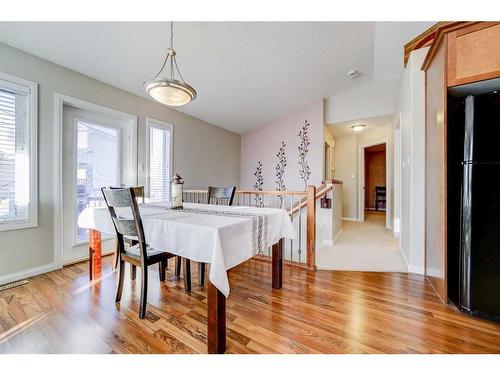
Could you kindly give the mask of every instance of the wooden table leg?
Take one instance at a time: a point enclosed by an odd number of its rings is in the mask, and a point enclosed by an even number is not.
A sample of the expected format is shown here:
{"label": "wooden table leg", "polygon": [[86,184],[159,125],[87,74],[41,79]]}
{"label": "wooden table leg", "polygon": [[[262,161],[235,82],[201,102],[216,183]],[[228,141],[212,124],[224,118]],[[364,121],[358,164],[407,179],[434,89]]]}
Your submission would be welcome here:
{"label": "wooden table leg", "polygon": [[208,353],[213,354],[223,354],[226,349],[226,298],[208,279],[207,286],[207,298],[208,334]]}
{"label": "wooden table leg", "polygon": [[99,279],[101,275],[102,265],[102,259],[101,236],[101,232],[97,230],[93,229],[89,229],[89,276],[90,280]]}
{"label": "wooden table leg", "polygon": [[282,288],[283,268],[283,238],[278,243],[274,244],[272,248],[272,288],[277,289]]}

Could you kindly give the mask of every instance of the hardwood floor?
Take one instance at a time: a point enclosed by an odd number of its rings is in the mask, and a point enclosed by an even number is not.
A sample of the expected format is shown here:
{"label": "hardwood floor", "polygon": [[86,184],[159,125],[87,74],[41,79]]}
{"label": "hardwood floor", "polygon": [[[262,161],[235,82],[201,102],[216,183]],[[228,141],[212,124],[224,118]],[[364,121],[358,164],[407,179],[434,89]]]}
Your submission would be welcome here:
{"label": "hardwood floor", "polygon": [[[228,353],[500,353],[500,325],[467,317],[442,304],[424,277],[400,273],[383,273],[322,271],[312,272],[285,266],[282,290],[271,290],[271,263],[252,260],[230,271],[231,294],[227,301],[227,331]],[[206,288],[198,287],[194,281],[192,293],[185,295],[182,281],[175,280],[173,263],[169,264],[167,284],[160,285],[157,272],[151,272],[147,314],[144,320],[138,319],[140,280],[130,281],[128,267],[121,306],[114,306],[116,274],[111,271],[111,257],[103,258],[103,279],[89,283],[87,263],[82,263],[30,279],[30,284],[0,292],[0,353],[206,353]],[[192,277],[196,279],[196,266]]]}

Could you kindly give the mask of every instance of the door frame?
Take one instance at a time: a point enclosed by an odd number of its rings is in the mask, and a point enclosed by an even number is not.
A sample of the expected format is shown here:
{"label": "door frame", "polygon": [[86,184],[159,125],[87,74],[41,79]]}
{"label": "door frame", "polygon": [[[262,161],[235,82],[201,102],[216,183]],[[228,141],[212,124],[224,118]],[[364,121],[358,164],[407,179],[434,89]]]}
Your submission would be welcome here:
{"label": "door frame", "polygon": [[[72,127],[73,135],[72,133],[73,149],[76,151],[72,163],[71,181],[73,192],[75,192],[77,188],[78,151],[78,122],[81,121],[93,123],[97,121],[77,115],[72,118]],[[73,219],[71,225],[71,231],[72,235],[71,243],[73,247],[89,244],[89,240],[83,241],[78,241],[76,234],[77,220],[77,208],[75,196],[73,198],[72,207]],[[100,122],[98,125],[106,128],[117,130],[119,139],[117,152],[119,158],[123,159],[122,134],[122,128],[105,123]],[[118,181],[123,184],[122,163],[120,166]],[[68,226],[68,221],[64,219],[64,193],[62,193],[63,197],[63,220]],[[110,235],[102,234],[102,239],[115,237]],[[64,169],[63,172],[62,170],[64,180]]]}
{"label": "door frame", "polygon": [[331,156],[332,150],[331,152],[332,146],[326,141],[324,141],[324,156],[323,160],[324,168],[323,167],[324,180],[330,179],[332,178],[331,173]]}
{"label": "door frame", "polygon": [[387,138],[382,138],[359,146],[358,157],[359,162],[358,167],[358,221],[363,222],[365,221],[365,179],[365,149],[372,146],[383,144],[385,144],[386,160],[386,211],[386,222],[385,227],[390,229],[391,225],[390,221],[391,211],[392,188],[390,185],[390,163],[392,155],[390,154],[389,141]]}
{"label": "door frame", "polygon": [[119,118],[129,122],[132,127],[130,143],[131,149],[127,151],[132,153],[132,163],[135,167],[129,179],[137,184],[138,166],[137,150],[138,146],[138,116],[128,113],[116,110],[90,102],[63,94],[56,92],[54,94],[54,124],[53,128],[54,134],[53,162],[54,176],[54,186],[53,190],[54,208],[54,258],[57,268],[62,268],[63,264],[63,226],[64,222],[63,217],[63,150],[63,115],[64,105],[69,105],[79,109]]}

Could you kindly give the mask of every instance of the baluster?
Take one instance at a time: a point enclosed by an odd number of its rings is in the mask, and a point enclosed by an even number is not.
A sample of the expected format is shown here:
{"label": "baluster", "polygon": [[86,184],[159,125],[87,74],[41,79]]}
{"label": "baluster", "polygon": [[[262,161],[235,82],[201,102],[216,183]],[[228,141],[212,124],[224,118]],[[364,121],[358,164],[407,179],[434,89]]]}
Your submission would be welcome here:
{"label": "baluster", "polygon": [[299,233],[298,256],[298,260],[299,264],[301,262],[302,244],[302,208],[300,208],[301,204],[301,199],[299,196],[299,211],[298,209],[299,217]]}
{"label": "baluster", "polygon": [[[294,222],[293,217],[294,215],[292,209],[293,211],[293,195],[290,195],[290,205],[291,217],[292,227],[294,227]],[[293,239],[290,239],[290,261],[292,261],[293,257]]]}

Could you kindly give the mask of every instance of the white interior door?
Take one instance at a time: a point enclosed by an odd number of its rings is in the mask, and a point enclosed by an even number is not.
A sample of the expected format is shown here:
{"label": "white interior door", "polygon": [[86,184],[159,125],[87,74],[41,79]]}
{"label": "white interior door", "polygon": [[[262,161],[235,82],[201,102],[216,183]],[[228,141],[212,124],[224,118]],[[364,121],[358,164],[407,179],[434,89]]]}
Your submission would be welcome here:
{"label": "white interior door", "polygon": [[[77,228],[77,216],[87,207],[103,206],[104,203],[100,189],[105,186],[135,185],[137,177],[137,161],[132,157],[135,140],[131,133],[135,130],[131,122],[120,118],[88,111],[65,105],[63,111],[63,224],[63,262],[77,261],[88,256],[88,235],[87,230]],[[115,240],[109,237],[103,243],[103,252],[113,250]]]}

